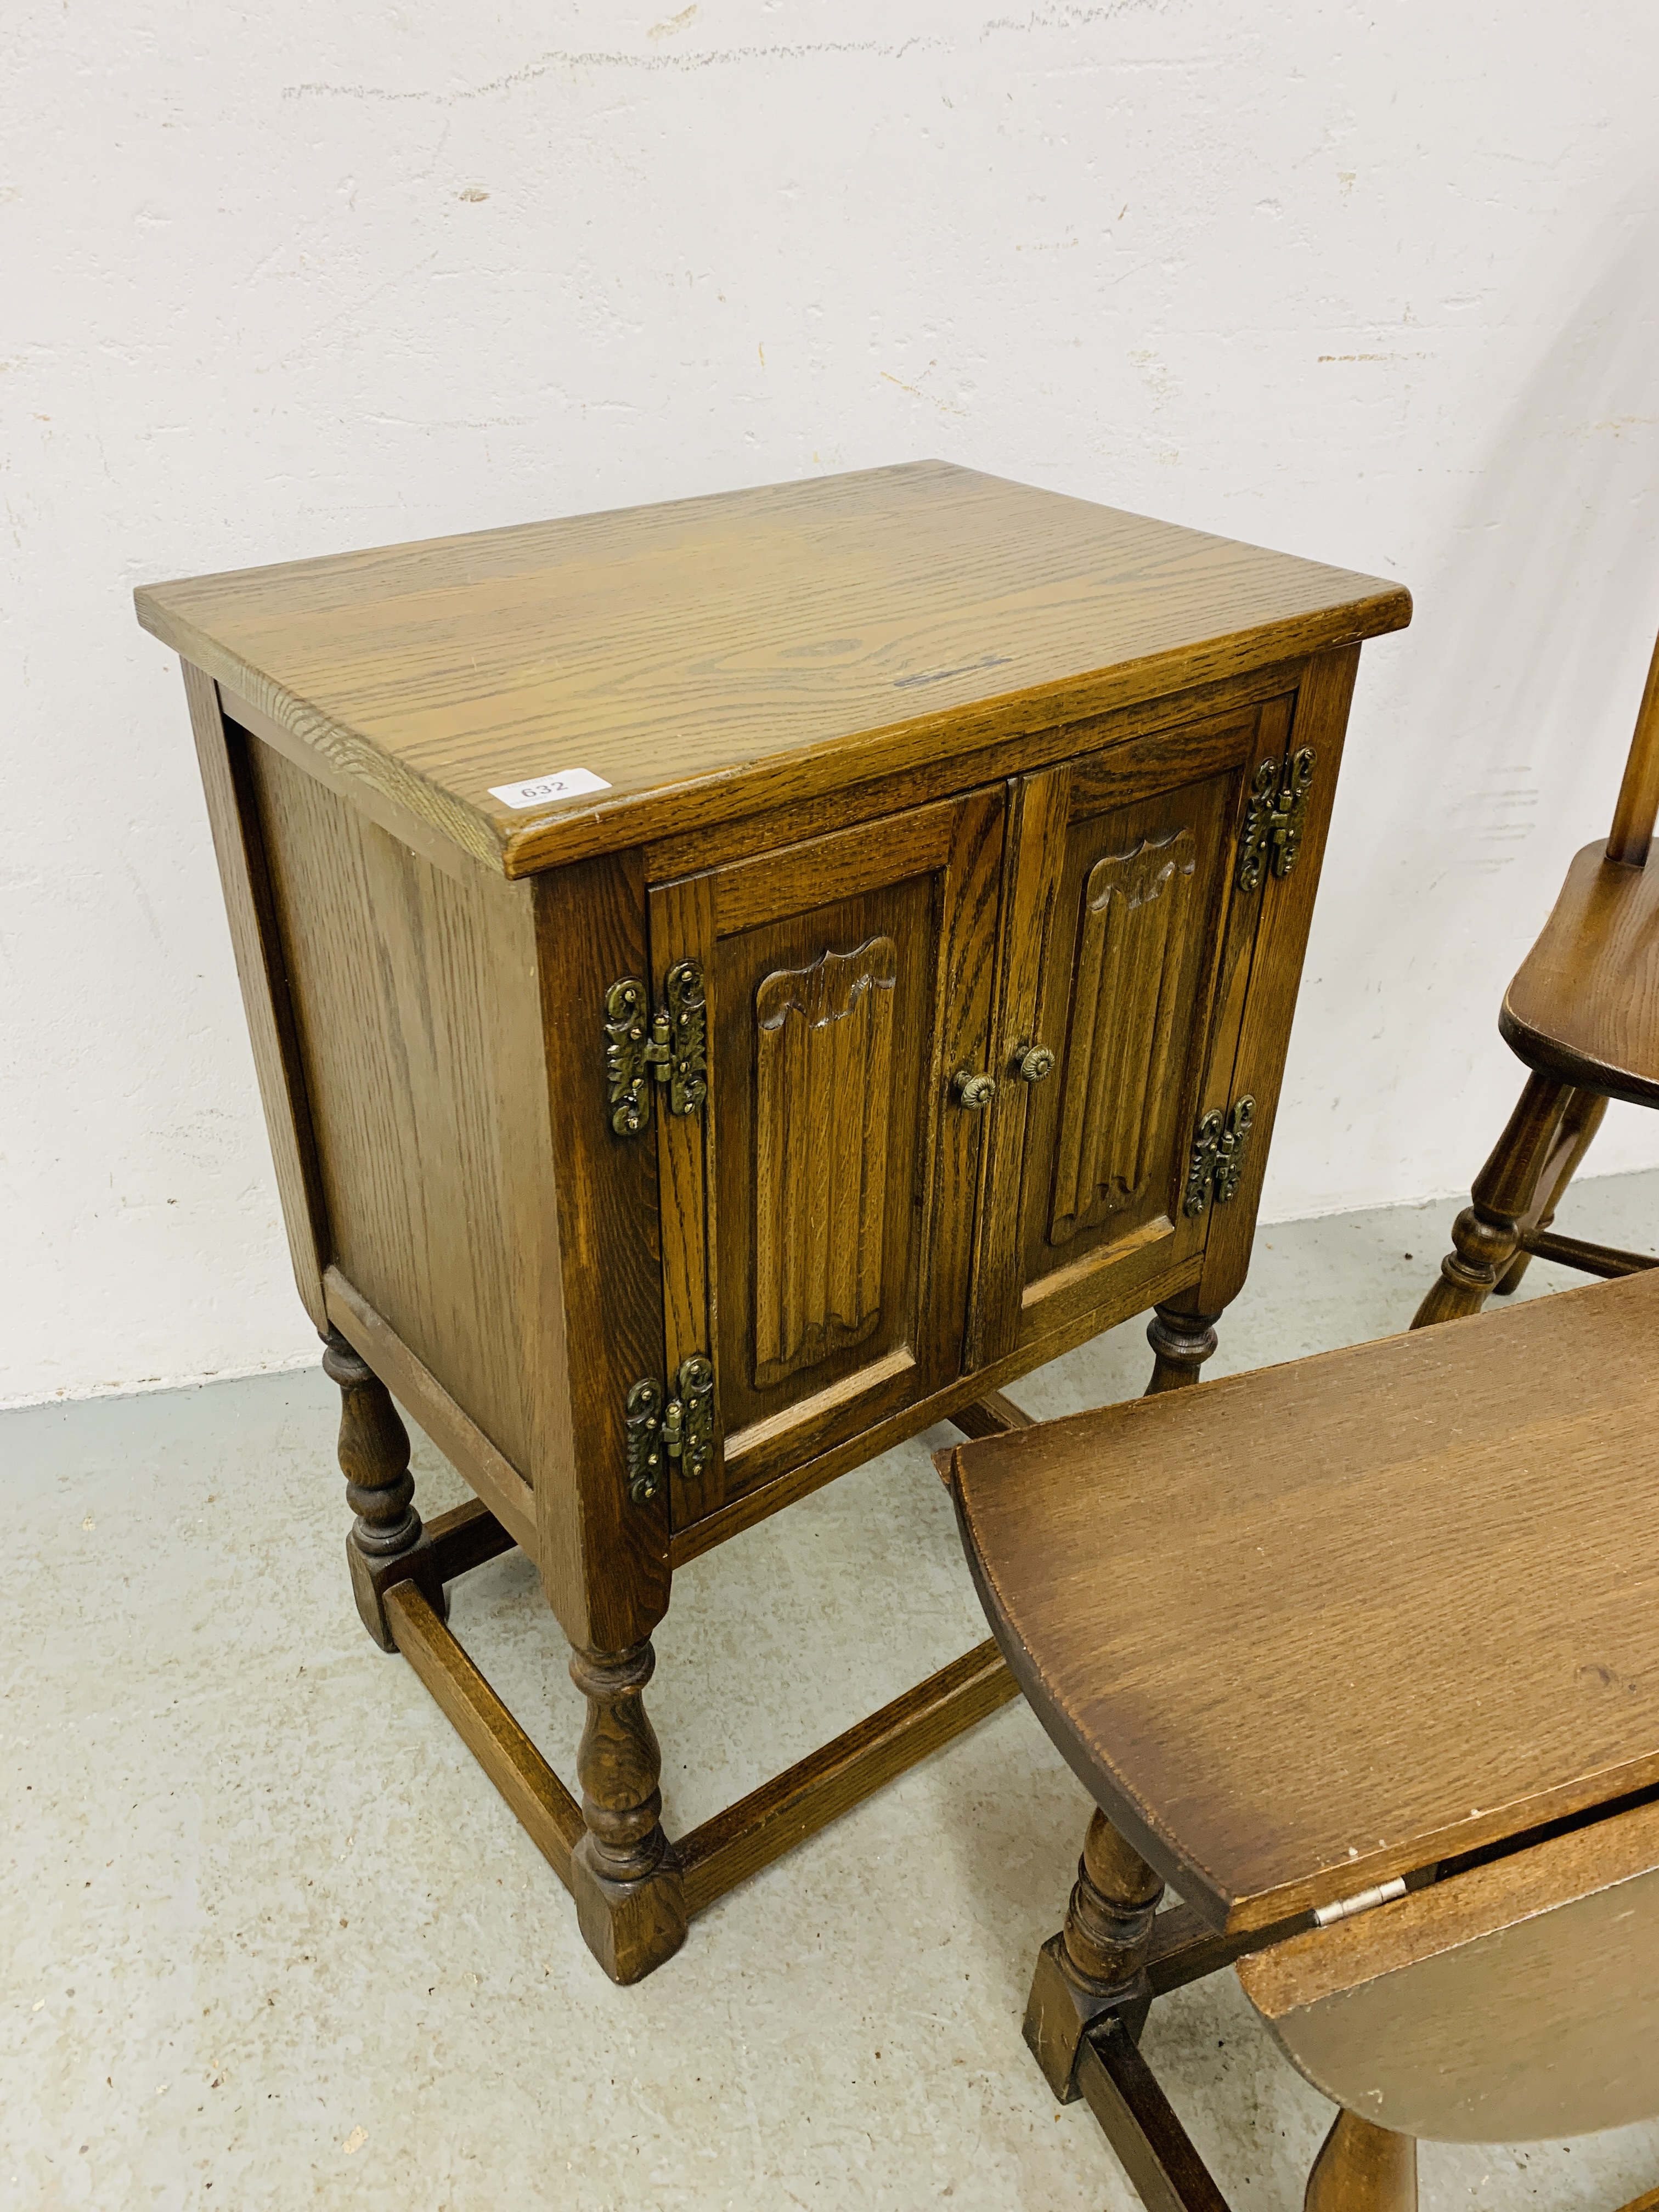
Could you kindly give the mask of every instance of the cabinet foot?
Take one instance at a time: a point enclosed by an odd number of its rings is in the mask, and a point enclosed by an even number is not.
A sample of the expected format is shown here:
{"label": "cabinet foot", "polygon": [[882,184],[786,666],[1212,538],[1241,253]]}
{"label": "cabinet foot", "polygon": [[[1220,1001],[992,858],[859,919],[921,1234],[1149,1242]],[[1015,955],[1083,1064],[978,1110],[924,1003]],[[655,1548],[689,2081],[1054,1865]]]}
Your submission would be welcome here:
{"label": "cabinet foot", "polygon": [[366,1629],[383,1650],[393,1652],[398,1648],[382,1601],[382,1593],[398,1580],[416,1580],[441,1618],[447,1613],[442,1583],[413,1501],[409,1437],[385,1386],[345,1338],[336,1330],[326,1339],[322,1366],[342,1393],[342,1413],[337,1449],[338,1463],[347,1480],[347,1498],[356,1516],[345,1544],[355,1600]]}
{"label": "cabinet foot", "polygon": [[638,1980],[672,1957],[684,1941],[688,1921],[679,1859],[661,1827],[660,1750],[641,1698],[654,1667],[654,1654],[647,1639],[621,1652],[578,1651],[570,1660],[571,1676],[587,1700],[587,1714],[577,1759],[585,1832],[571,1857],[571,1885],[583,1938],[611,1979],[623,1984]]}
{"label": "cabinet foot", "polygon": [[1154,1371],[1144,1395],[1152,1395],[1197,1383],[1200,1367],[1216,1350],[1218,1342],[1214,1324],[1220,1316],[1185,1312],[1171,1305],[1157,1305],[1147,1328],[1147,1339],[1156,1356]]}

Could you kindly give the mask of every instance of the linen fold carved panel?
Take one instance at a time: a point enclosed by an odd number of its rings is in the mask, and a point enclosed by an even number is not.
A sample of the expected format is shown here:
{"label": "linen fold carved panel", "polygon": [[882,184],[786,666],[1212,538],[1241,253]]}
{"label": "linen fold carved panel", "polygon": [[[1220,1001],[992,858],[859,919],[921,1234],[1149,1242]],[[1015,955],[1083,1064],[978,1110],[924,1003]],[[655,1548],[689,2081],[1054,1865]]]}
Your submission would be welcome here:
{"label": "linen fold carved panel", "polygon": [[876,936],[849,953],[827,951],[806,969],[773,972],[757,988],[754,1383],[769,1388],[872,1333],[880,1317],[890,1123],[896,945],[891,937]]}
{"label": "linen fold carved panel", "polygon": [[1195,837],[1184,827],[1167,836],[1145,839],[1133,851],[1103,858],[1090,870],[1084,884],[1049,1231],[1051,1243],[1066,1243],[1084,1224],[1139,1201],[1159,1161],[1158,1144],[1176,1044],[1185,1032],[1177,1000],[1194,920]]}

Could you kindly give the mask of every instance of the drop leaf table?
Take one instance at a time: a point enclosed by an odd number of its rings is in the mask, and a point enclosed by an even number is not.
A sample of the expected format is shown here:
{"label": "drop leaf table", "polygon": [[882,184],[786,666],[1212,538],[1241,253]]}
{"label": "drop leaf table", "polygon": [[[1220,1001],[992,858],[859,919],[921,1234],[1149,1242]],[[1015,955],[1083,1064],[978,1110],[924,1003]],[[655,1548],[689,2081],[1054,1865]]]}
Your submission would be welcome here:
{"label": "drop leaf table", "polygon": [[[661,1827],[659,1748],[641,1701],[674,1569],[941,1418],[976,1437],[1023,1423],[1003,1384],[1149,1307],[1157,1391],[1194,1380],[1244,1274],[1361,642],[1410,618],[1400,586],[939,464],[927,463],[179,581],[138,592],[140,621],[180,654],[298,1285],[341,1392],[352,1582],[369,1633],[406,1656],[568,1887],[587,1942],[617,1980],[637,1979],[678,1949],[691,1915],[1016,1692],[988,1642],[677,1843]],[[515,1544],[533,1558],[588,1706],[573,1799],[447,1626],[446,1583]],[[422,1527],[393,1394],[462,1474],[477,1502]]]}
{"label": "drop leaf table", "polygon": [[[1417,2212],[1417,2140],[1510,2143],[1598,2132],[1659,2115],[1659,1632],[1652,1533],[1659,1511],[1659,1265],[1624,1279],[1240,1376],[1153,1403],[1137,1401],[957,1446],[948,1466],[964,1546],[988,1618],[1036,1715],[1096,1802],[1064,1924],[1037,1954],[1024,2036],[1056,2096],[1089,2100],[1149,2212],[1228,2212],[1139,2045],[1152,2002],[1230,1964],[1286,2057],[1340,2109],[1309,2179],[1305,2212]],[[1166,1877],[1183,1902],[1156,1911]],[[1658,2191],[1623,2209],[1656,2212]]]}

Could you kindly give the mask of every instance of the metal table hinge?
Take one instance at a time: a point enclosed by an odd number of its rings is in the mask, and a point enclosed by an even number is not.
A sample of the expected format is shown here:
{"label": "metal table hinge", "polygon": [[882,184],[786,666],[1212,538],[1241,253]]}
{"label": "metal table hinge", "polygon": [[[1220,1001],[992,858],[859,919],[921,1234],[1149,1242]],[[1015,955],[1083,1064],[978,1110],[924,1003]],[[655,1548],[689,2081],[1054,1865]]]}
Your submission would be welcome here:
{"label": "metal table hinge", "polygon": [[706,1097],[706,1002],[701,964],[688,958],[670,969],[665,980],[665,1006],[651,1014],[647,985],[635,977],[613,982],[605,994],[605,1050],[606,1082],[612,1129],[619,1135],[638,1135],[648,1125],[653,1090],[657,1085],[667,1086],[666,1111],[678,1116],[698,1112]]}
{"label": "metal table hinge", "polygon": [[1313,747],[1301,747],[1284,763],[1282,782],[1279,761],[1263,760],[1255,772],[1242,838],[1236,882],[1239,890],[1251,894],[1260,888],[1268,868],[1277,880],[1291,874],[1299,851],[1316,758]]}
{"label": "metal table hinge", "polygon": [[1362,1890],[1350,1897],[1316,1909],[1313,1917],[1316,1927],[1325,1928],[1405,1896],[1407,1887],[1403,1877],[1396,1877],[1382,1884]]}
{"label": "metal table hinge", "polygon": [[625,1407],[626,1470],[630,1500],[637,1504],[648,1503],[659,1494],[671,1462],[678,1462],[686,1479],[700,1479],[714,1459],[714,1367],[706,1355],[692,1354],[682,1362],[675,1379],[677,1394],[665,1403],[664,1384],[654,1378],[641,1378],[630,1388]]}
{"label": "metal table hinge", "polygon": [[1183,1200],[1183,1212],[1189,1217],[1201,1216],[1212,1197],[1218,1206],[1234,1199],[1241,1180],[1244,1155],[1255,1111],[1255,1102],[1252,1095],[1238,1098],[1229,1114],[1217,1107],[1203,1115],[1196,1124]]}

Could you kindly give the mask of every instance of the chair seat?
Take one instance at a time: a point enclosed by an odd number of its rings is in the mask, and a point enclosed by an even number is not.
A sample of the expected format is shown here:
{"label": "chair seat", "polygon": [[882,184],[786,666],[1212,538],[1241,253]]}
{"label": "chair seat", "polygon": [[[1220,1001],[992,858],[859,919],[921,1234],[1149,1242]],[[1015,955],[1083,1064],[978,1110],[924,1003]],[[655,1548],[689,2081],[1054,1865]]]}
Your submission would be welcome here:
{"label": "chair seat", "polygon": [[1214,1927],[1242,1934],[1659,1782],[1659,1273],[962,1445],[951,1468],[964,1546],[1000,1644],[1039,1718],[1109,1820]]}
{"label": "chair seat", "polygon": [[1500,1033],[1525,1065],[1564,1080],[1638,1104],[1659,1105],[1659,864],[1640,868],[1607,860],[1604,842],[1598,842],[1578,851],[1544,930],[1510,986],[1500,1014]]}

